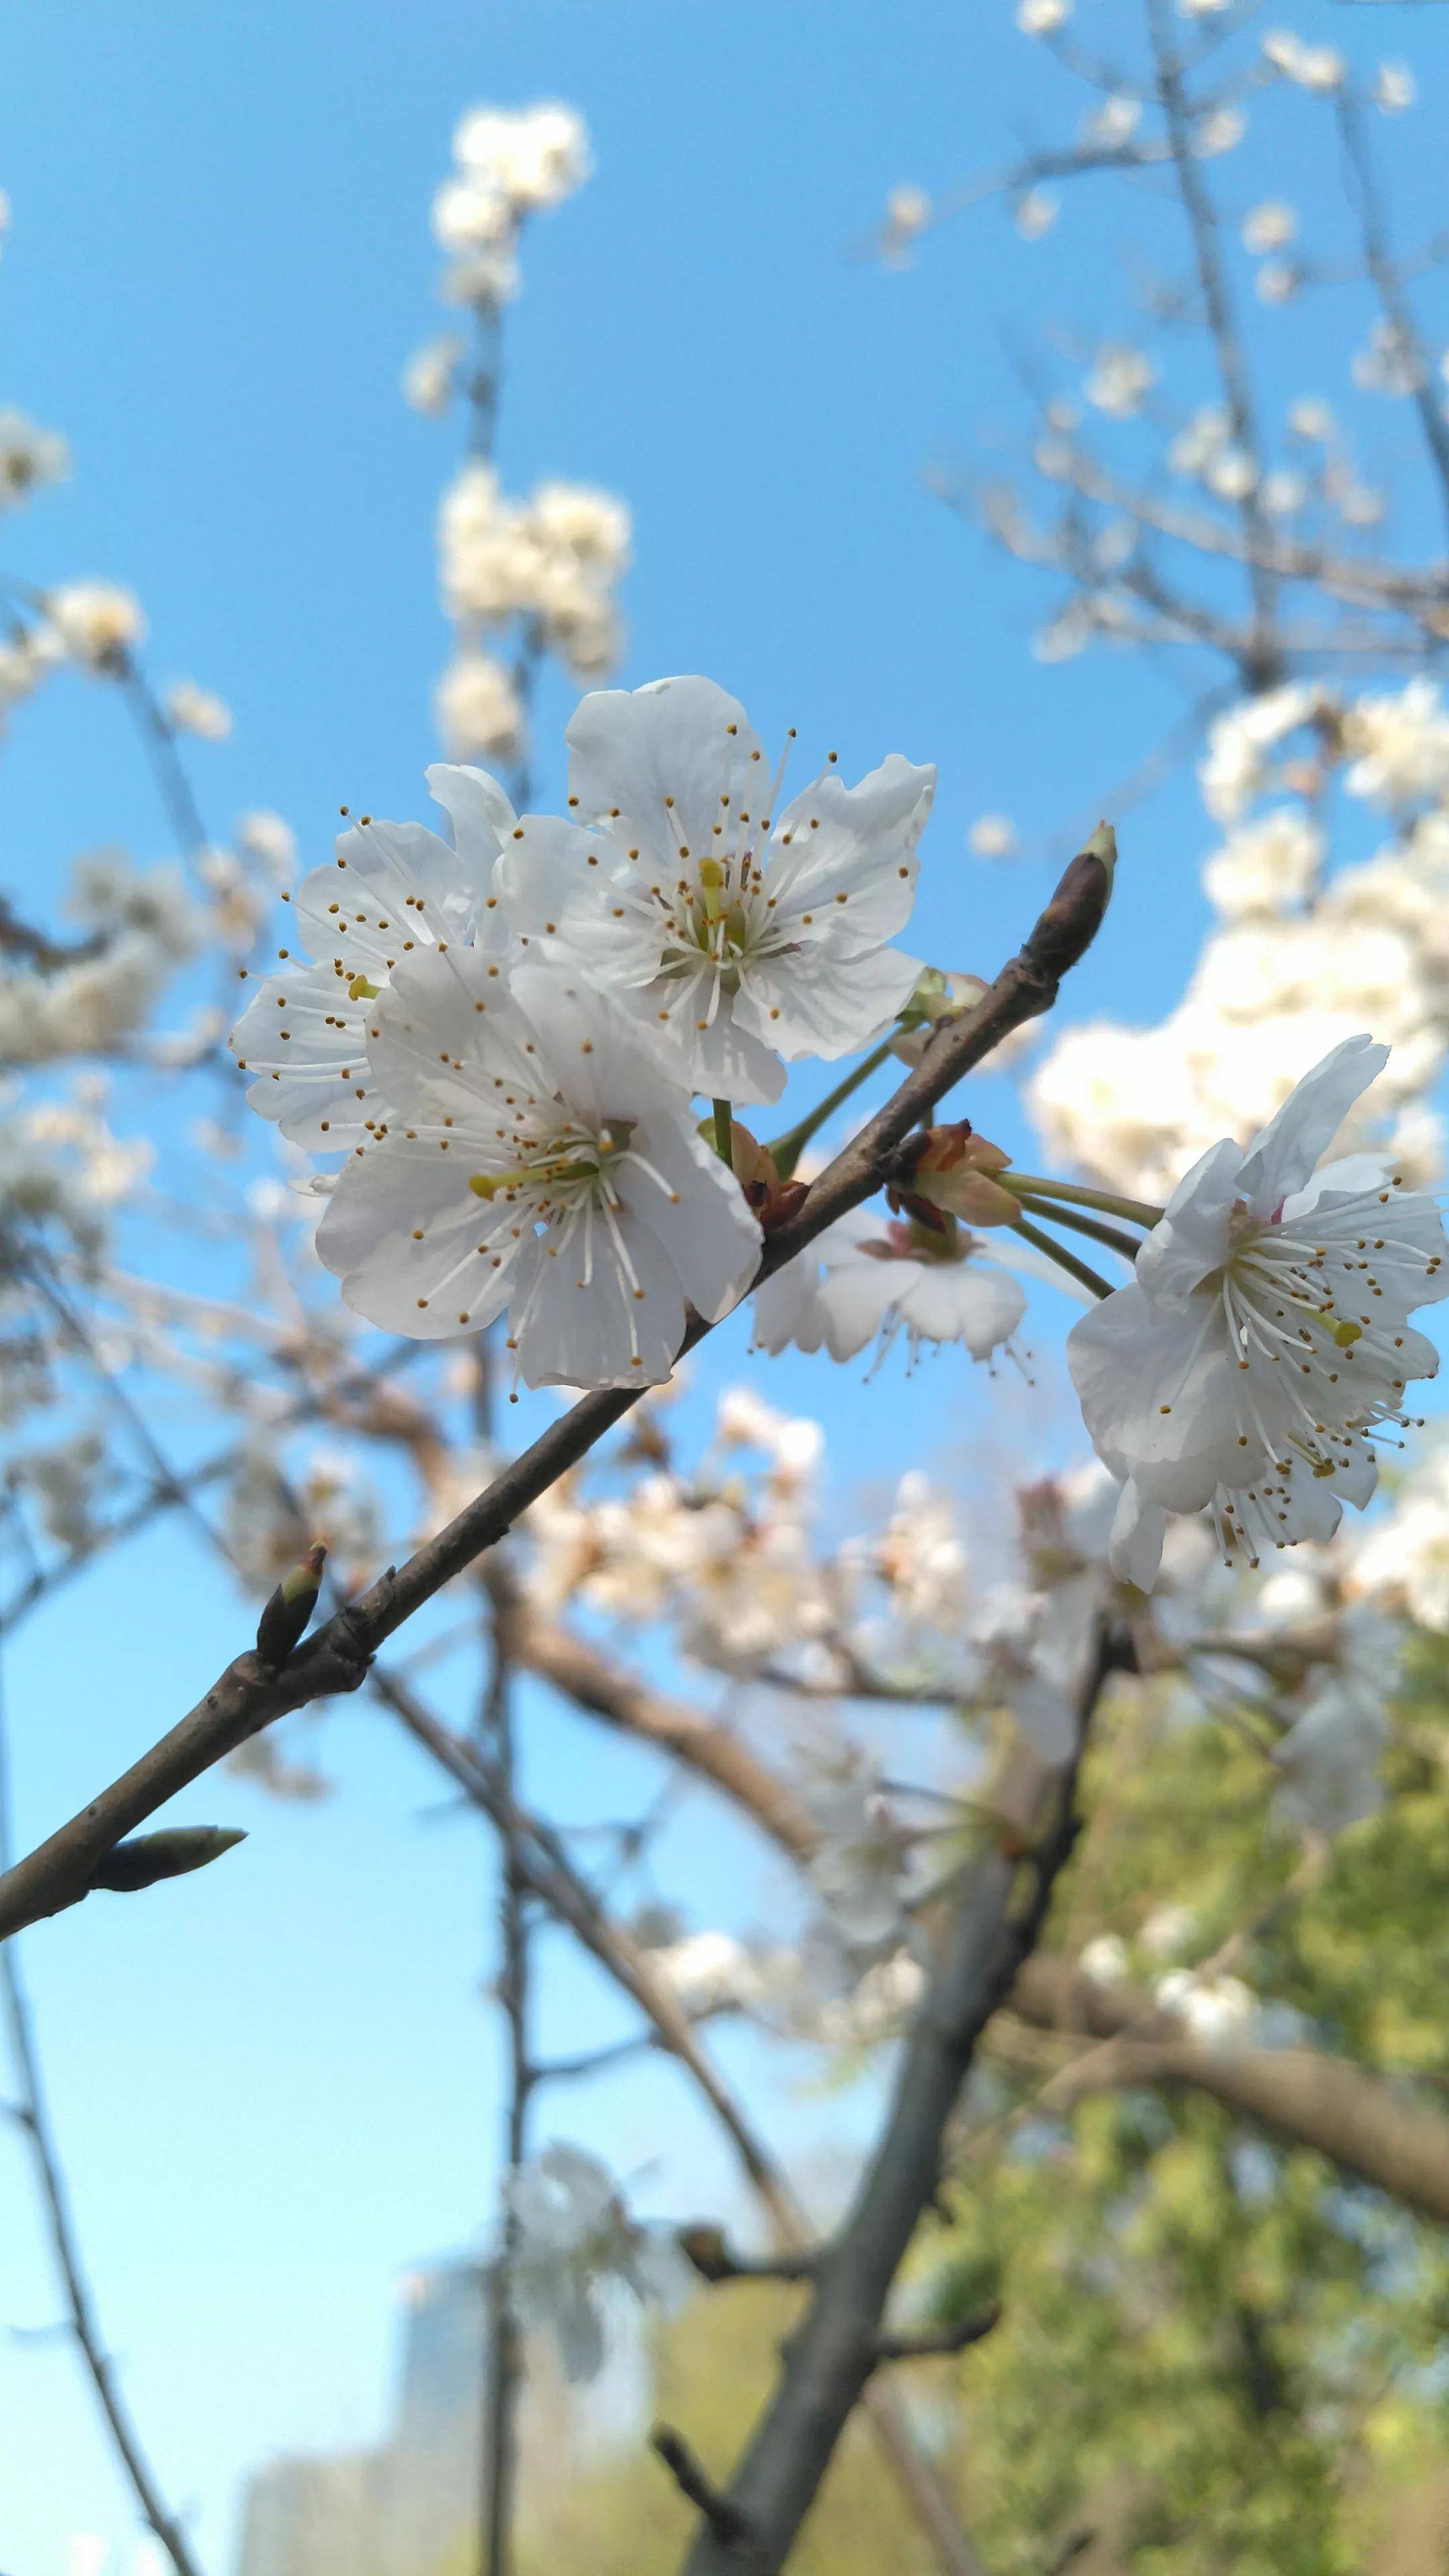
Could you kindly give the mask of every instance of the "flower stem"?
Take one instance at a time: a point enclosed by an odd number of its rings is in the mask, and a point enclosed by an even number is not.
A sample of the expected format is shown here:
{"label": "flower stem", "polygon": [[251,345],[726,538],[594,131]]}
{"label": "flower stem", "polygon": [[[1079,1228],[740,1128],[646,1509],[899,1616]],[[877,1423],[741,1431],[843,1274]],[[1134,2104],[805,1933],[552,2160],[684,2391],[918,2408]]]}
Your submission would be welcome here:
{"label": "flower stem", "polygon": [[891,1051],[890,1037],[882,1040],[794,1127],[767,1146],[781,1181],[789,1180],[793,1175],[801,1152],[817,1131],[844,1101],[887,1060]]}
{"label": "flower stem", "polygon": [[717,1154],[727,1167],[733,1168],[732,1127],[732,1105],[728,1100],[717,1098],[713,1100],[714,1143]]}
{"label": "flower stem", "polygon": [[1100,1299],[1105,1299],[1114,1293],[1110,1284],[1075,1255],[1049,1235],[1023,1217],[1014,1222],[1011,1229],[1092,1291]]}
{"label": "flower stem", "polygon": [[1050,1201],[1042,1201],[1023,1192],[1020,1205],[1030,1214],[1048,1217],[1055,1223],[1080,1233],[1115,1251],[1134,1264],[1141,1243],[1121,1230],[1082,1213]]}
{"label": "flower stem", "polygon": [[1149,1228],[1157,1226],[1165,1212],[1163,1207],[1077,1184],[1055,1181],[1010,1167],[994,1176],[1013,1191],[1041,1199],[1061,1199],[1089,1209],[1096,1209]]}

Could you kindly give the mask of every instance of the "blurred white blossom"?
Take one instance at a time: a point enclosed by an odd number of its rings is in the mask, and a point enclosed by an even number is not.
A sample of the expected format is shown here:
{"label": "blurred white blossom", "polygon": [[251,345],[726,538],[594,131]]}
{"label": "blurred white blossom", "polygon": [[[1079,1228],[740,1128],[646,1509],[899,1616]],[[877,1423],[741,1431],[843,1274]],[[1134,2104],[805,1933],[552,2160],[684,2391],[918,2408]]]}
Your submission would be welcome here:
{"label": "blurred white blossom", "polygon": [[70,471],[70,452],[66,440],[58,433],[38,428],[24,413],[12,407],[0,408],[0,507],[13,506],[29,497],[36,490],[66,479]]}
{"label": "blurred white blossom", "polygon": [[181,680],[170,685],[163,696],[163,710],[174,728],[217,743],[227,738],[232,728],[232,713],[220,698],[189,680]]}
{"label": "blurred white blossom", "polygon": [[508,2200],[518,2235],[514,2285],[523,2322],[550,2330],[557,2341],[566,2377],[577,2384],[596,2377],[606,2356],[607,2293],[618,2284],[642,2304],[672,2308],[686,2296],[693,2277],[673,2238],[631,2220],[615,2179],[596,2158],[569,2144],[553,2143],[514,2172],[508,2183]]}
{"label": "blurred white blossom", "polygon": [[49,592],[46,603],[49,619],[67,654],[93,671],[110,673],[119,668],[127,651],[144,637],[145,622],[138,602],[130,592],[112,585],[82,581]]}

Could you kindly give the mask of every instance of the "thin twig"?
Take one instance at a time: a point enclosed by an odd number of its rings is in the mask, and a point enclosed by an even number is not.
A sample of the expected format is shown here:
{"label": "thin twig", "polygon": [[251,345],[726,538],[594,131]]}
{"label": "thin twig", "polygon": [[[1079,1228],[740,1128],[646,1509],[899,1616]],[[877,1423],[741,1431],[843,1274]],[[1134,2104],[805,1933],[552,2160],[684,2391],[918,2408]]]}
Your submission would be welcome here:
{"label": "thin twig", "polygon": [[[27,2141],[67,2307],[69,2331],[91,2381],[117,2457],[146,2524],[167,2553],[177,2576],[200,2576],[199,2565],[177,2519],[164,2500],[105,2345],[83,2265],[60,2152],[44,2086],[32,2009],[22,1979],[16,1943],[0,1944],[0,1979],[18,2096],[5,2107]],[[3,1692],[0,1688],[0,1866],[9,1861],[11,1843],[8,1745]]]}

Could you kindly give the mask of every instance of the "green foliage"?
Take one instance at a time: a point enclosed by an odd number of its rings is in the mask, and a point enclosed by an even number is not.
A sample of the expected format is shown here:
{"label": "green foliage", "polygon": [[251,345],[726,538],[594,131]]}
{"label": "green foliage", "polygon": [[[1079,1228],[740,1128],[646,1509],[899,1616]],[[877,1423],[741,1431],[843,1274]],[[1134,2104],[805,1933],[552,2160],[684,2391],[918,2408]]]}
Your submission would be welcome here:
{"label": "green foliage", "polygon": [[[945,2237],[920,2249],[919,2283],[942,2320],[999,2294],[1005,2319],[963,2371],[968,2517],[994,2576],[1039,2576],[1077,2530],[1096,2535],[1074,2564],[1080,2575],[1185,2576],[1442,2576],[1449,2516],[1424,2502],[1449,2429],[1449,2390],[1435,2357],[1449,2322],[1449,2260],[1442,2237],[1311,2155],[1259,2137],[1200,2096],[1101,2091],[1058,2113],[1033,2104],[1042,2079],[992,2071],[978,2081],[972,2116],[1011,2120],[1007,2152],[964,2160]],[[1146,1985],[1166,1964],[1140,1937],[1165,1905],[1188,1910],[1178,1954],[1196,1964],[1247,1926],[1232,1972],[1302,2018],[1291,2037],[1439,2085],[1449,2073],[1449,1804],[1443,1651],[1424,1648],[1409,1676],[1382,1815],[1346,1833],[1318,1869],[1264,1823],[1270,1777],[1243,1721],[1187,1721],[1162,1689],[1125,1698],[1106,1724],[1087,1782],[1092,1828],[1056,1909],[1050,1940],[1073,1949],[1105,1929],[1127,1941]]]}

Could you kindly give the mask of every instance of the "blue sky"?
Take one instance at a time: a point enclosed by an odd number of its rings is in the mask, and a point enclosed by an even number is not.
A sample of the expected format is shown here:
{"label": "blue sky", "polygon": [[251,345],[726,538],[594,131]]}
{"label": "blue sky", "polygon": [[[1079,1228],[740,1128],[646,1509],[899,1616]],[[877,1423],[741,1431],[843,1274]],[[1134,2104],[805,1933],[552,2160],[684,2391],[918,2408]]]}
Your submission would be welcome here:
{"label": "blue sky", "polygon": [[[0,273],[1,394],[70,437],[76,480],[5,529],[4,568],[41,581],[96,574],[133,584],[146,603],[155,676],[194,675],[234,707],[234,737],[191,763],[213,829],[272,806],[323,856],[338,803],[419,814],[445,630],[434,601],[431,519],[456,436],[406,411],[396,381],[408,351],[440,325],[427,208],[464,106],[561,95],[590,123],[598,175],[525,244],[525,295],[509,317],[500,468],[511,486],[554,472],[616,489],[635,513],[627,680],[701,668],[738,691],[767,743],[788,726],[852,775],[894,748],[941,766],[913,944],[940,962],[990,971],[1021,936],[1082,820],[1183,702],[1180,681],[1107,660],[1047,669],[1028,650],[1043,596],[942,510],[922,471],[1011,428],[1013,339],[1067,322],[1087,341],[1120,329],[1121,262],[1162,250],[1159,199],[1101,196],[1032,248],[990,207],[940,233],[899,276],[848,256],[898,180],[938,187],[1057,126],[1065,84],[1001,6],[843,0],[522,0],[488,7],[296,0],[182,11],[163,0],[61,0],[7,14],[0,176],[14,209]],[[226,2568],[238,2475],[268,2449],[361,2440],[378,2422],[387,2369],[389,2283],[410,2260],[469,2239],[486,2207],[497,2108],[483,2011],[488,1883],[483,1843],[376,1715],[358,1705],[325,1722],[338,1793],[322,1810],[274,1808],[231,1780],[196,1790],[176,1812],[247,1824],[249,1844],[204,1884],[88,1906],[30,1936],[25,1953],[99,2301],[159,2468],[214,2571]],[[33,1625],[7,1662],[21,1833],[33,1840],[189,1703],[241,1638],[244,1614],[225,1575],[182,1533],[155,1533]],[[75,851],[109,839],[157,856],[165,842],[135,743],[108,692],[69,675],[20,716],[2,759],[0,882],[44,910]],[[973,1477],[1051,1441],[1062,1304],[1043,1301],[1039,1385],[993,1387],[951,1362],[862,1391],[803,1362],[780,1364],[765,1391],[828,1419],[852,1496],[923,1458]],[[66,2576],[68,2535],[101,2533],[128,2570],[135,2526],[64,2347],[0,2339],[0,2563],[7,2576]],[[1111,927],[1071,986],[1070,1011],[1151,1019],[1176,998],[1205,923],[1194,874],[1210,834],[1181,780],[1130,819]],[[699,2211],[734,2192],[720,2149],[663,2068],[647,2067],[544,2114],[640,2176],[641,2202]],[[626,1812],[652,1782],[648,1766],[530,1694],[524,1723],[532,1781],[573,1815]],[[767,1860],[699,1800],[670,1829],[669,1870],[708,1920],[777,1921],[785,1895]],[[0,2326],[44,2327],[56,2308],[15,2142],[0,2136]],[[1255,324],[1275,390],[1342,390],[1350,325],[1341,307]],[[1315,200],[1313,107],[1276,105],[1228,185],[1240,207],[1272,189]],[[789,2067],[769,2125],[828,2184],[861,2108],[810,2097]],[[1294,12],[1303,33],[1402,51],[1423,12],[1314,5]],[[589,1975],[559,1960],[549,2024],[564,2048],[617,2023]],[[1443,109],[1431,99],[1403,128],[1394,188],[1412,206],[1442,163]],[[1058,852],[993,870],[967,857],[966,826],[991,807]],[[1409,447],[1399,412],[1361,407],[1366,464],[1392,477]],[[553,793],[567,690],[544,691],[539,775]],[[692,1415],[741,1359],[738,1330],[702,1365]],[[1015,1133],[1009,1092],[982,1086],[980,1123]]]}

